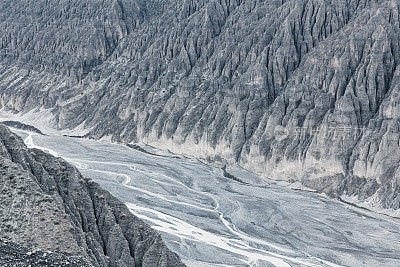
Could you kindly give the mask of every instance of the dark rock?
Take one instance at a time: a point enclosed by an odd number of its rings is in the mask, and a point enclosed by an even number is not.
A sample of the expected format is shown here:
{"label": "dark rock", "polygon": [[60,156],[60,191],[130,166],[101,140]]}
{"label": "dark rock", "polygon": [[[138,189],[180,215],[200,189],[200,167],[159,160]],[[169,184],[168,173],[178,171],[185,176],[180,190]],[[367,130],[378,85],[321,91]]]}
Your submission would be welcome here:
{"label": "dark rock", "polygon": [[29,125],[16,121],[2,121],[1,123],[7,126],[15,128],[29,131],[43,135],[44,135],[40,130],[33,126]]}

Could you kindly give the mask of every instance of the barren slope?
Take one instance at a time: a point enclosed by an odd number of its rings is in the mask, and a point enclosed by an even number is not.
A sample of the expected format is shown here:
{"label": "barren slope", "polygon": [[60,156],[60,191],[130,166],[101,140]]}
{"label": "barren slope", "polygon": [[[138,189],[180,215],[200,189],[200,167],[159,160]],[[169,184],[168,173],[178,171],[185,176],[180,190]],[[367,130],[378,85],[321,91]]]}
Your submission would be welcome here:
{"label": "barren slope", "polygon": [[[333,196],[353,196],[381,208],[400,209],[399,186],[399,121],[400,117],[399,90],[399,0],[304,0],[282,1],[265,0],[139,1],[126,0],[112,1],[38,1],[3,1],[0,7],[1,40],[0,83],[1,106],[19,113],[40,107],[52,108],[55,128],[73,128],[82,124],[91,130],[88,136],[98,138],[111,135],[114,140],[124,142],[143,141],[154,146],[218,161],[239,162],[242,166],[271,178],[297,181]],[[284,136],[277,135],[277,129],[284,131]]]}

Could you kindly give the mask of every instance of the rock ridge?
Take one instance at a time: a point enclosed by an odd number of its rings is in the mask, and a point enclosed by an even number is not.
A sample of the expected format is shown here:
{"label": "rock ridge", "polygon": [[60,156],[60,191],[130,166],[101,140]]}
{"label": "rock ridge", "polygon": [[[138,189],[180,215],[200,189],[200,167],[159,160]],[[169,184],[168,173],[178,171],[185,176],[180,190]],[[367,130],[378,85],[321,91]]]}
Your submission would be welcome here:
{"label": "rock ridge", "polygon": [[93,266],[185,266],[180,260],[177,254],[170,251],[163,242],[160,234],[130,212],[126,206],[93,181],[84,177],[72,166],[60,158],[56,158],[40,150],[26,148],[21,138],[12,133],[4,126],[0,124],[0,192],[1,196],[0,207],[0,239],[15,243],[34,249],[38,249],[60,253],[67,256],[78,256]]}

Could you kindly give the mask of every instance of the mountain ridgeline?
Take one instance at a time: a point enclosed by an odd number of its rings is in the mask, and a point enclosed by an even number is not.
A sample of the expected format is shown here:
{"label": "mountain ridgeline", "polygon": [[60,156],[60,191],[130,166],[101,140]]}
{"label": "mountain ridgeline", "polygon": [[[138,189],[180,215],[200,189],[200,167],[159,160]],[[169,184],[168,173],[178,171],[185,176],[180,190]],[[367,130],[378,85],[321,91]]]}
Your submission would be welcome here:
{"label": "mountain ridgeline", "polygon": [[400,0],[166,0],[81,0],[39,1],[3,0],[0,5],[0,107],[13,112],[23,112],[43,108],[51,110],[55,127],[61,129],[82,126],[90,130],[87,136],[94,138],[110,137],[115,141],[127,143],[141,141],[156,147],[224,163],[234,163],[273,179],[295,181],[335,197],[349,196],[379,208],[400,209],[400,159],[400,69],[399,65],[400,31]]}
{"label": "mountain ridgeline", "polygon": [[75,168],[60,158],[56,158],[38,149],[28,149],[20,137],[10,132],[5,125],[0,124],[0,266],[7,266],[152,266],[185,266],[176,254],[170,251],[163,242],[160,234],[130,212],[126,206],[93,181],[82,176]]}

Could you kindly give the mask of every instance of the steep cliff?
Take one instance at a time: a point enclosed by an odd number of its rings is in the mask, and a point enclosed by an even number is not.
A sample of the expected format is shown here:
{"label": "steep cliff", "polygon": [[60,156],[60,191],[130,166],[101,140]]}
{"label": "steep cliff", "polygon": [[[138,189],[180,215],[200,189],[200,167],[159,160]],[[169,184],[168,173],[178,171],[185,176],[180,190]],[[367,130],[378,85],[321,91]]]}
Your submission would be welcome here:
{"label": "steep cliff", "polygon": [[52,109],[55,128],[73,128],[82,125],[91,131],[86,136],[96,138],[111,136],[114,141],[129,142],[142,141],[157,147],[205,158],[211,161],[237,162],[245,168],[275,179],[301,182],[307,186],[337,197],[344,196],[357,198],[379,208],[399,209],[400,153],[399,48],[400,34],[399,0],[217,0],[135,1],[131,0],[107,1],[17,1],[5,0],[0,5],[1,44],[0,79],[1,106],[14,112],[24,112],[41,107]]}
{"label": "steep cliff", "polygon": [[[39,249],[69,256],[80,256],[79,261],[83,264],[95,266],[184,266],[177,255],[169,250],[162,241],[160,234],[129,212],[126,206],[91,180],[85,178],[73,167],[60,158],[56,158],[37,149],[27,149],[21,138],[13,134],[4,126],[0,125],[0,239],[14,243],[2,243],[0,247],[0,263],[5,264],[19,259],[25,249],[14,244],[15,242],[32,250]],[[36,261],[47,257],[42,255],[38,258],[30,257],[20,259]],[[64,255],[52,254],[57,256],[56,260],[63,260]]]}

